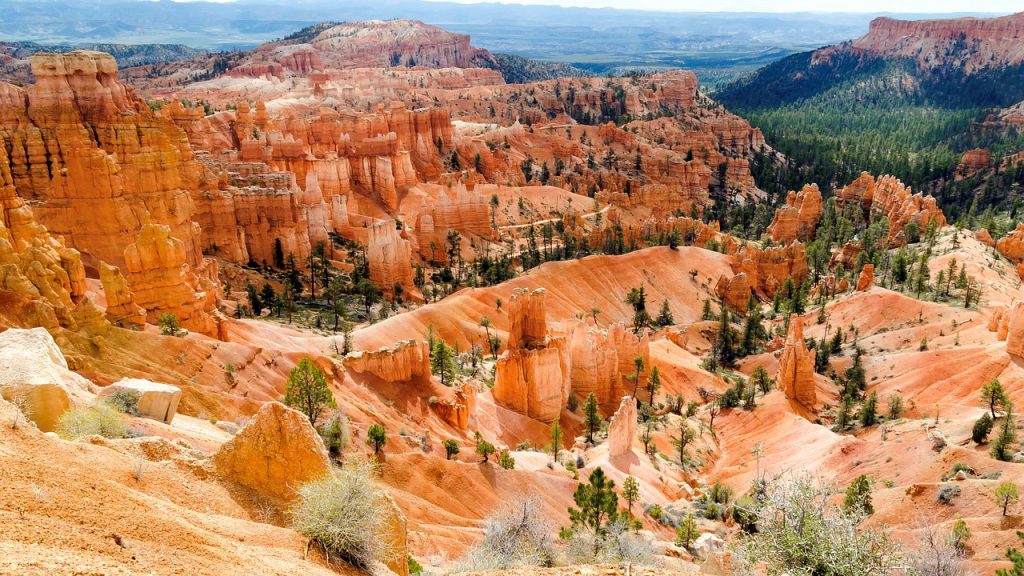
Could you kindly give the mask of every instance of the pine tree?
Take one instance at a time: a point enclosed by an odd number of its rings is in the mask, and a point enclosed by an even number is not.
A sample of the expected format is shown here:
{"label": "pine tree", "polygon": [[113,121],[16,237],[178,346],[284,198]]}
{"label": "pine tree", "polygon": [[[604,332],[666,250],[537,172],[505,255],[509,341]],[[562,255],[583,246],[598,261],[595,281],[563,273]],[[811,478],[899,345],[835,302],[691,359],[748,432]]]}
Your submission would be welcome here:
{"label": "pine tree", "polygon": [[981,392],[982,403],[989,408],[993,421],[996,417],[996,407],[1005,407],[1008,403],[1008,397],[1003,387],[998,379],[994,379],[983,385]]}
{"label": "pine tree", "polygon": [[387,443],[386,432],[383,426],[377,423],[373,423],[367,430],[367,444],[373,448],[375,454],[379,454]]}
{"label": "pine tree", "polygon": [[676,534],[674,544],[681,547],[686,548],[698,537],[698,530],[696,521],[692,513],[689,513],[678,526],[676,530]]}
{"label": "pine tree", "polygon": [[625,501],[626,499],[629,516],[632,517],[632,507],[635,502],[639,500],[639,483],[633,476],[627,476],[623,482],[622,496]]}
{"label": "pine tree", "polygon": [[326,408],[335,406],[333,395],[326,381],[323,371],[308,358],[303,358],[290,372],[286,386],[284,404],[294,408],[306,415],[311,424],[315,426],[320,415]]}
{"label": "pine tree", "polygon": [[655,321],[655,325],[662,327],[670,326],[675,324],[675,322],[671,311],[667,299],[664,299],[661,306],[660,312]]}
{"label": "pine tree", "polygon": [[584,404],[584,425],[587,430],[587,443],[594,444],[594,435],[598,427],[601,425],[602,419],[599,412],[598,403],[594,393],[590,393],[587,397]]}
{"label": "pine tree", "polygon": [[660,371],[658,367],[654,366],[652,368],[646,384],[646,389],[648,393],[649,405],[653,407],[656,395],[661,386],[661,382]]}
{"label": "pine tree", "polygon": [[449,386],[453,384],[456,372],[456,369],[453,349],[441,338],[433,338],[433,345],[430,351],[430,359],[431,371],[440,378],[442,385]]}
{"label": "pine tree", "polygon": [[732,367],[735,359],[735,335],[730,323],[730,315],[727,308],[722,308],[718,331],[714,348],[715,360],[723,367]]}
{"label": "pine tree", "polygon": [[990,451],[991,456],[997,460],[1006,461],[1010,461],[1013,454],[1013,448],[1016,442],[1016,430],[1012,413],[1012,405],[1007,403],[1006,410],[1006,414],[1000,428],[999,434],[993,442]]}
{"label": "pine tree", "polygon": [[679,427],[679,436],[672,436],[672,443],[678,450],[678,456],[680,465],[685,466],[687,459],[686,448],[695,438],[695,433],[687,424],[685,420],[681,420]]}
{"label": "pine tree", "polygon": [[617,498],[614,481],[607,478],[602,468],[598,467],[590,474],[589,483],[580,483],[573,496],[575,506],[568,509],[573,531],[584,529],[595,535],[594,542],[595,553],[599,550],[608,525],[617,520]]}
{"label": "pine tree", "polygon": [[877,421],[877,395],[873,390],[861,407],[860,420],[862,426],[866,427],[874,425]]}
{"label": "pine tree", "polygon": [[550,429],[550,436],[552,455],[553,460],[557,462],[559,450],[562,448],[563,439],[559,421],[556,417],[552,422]]}

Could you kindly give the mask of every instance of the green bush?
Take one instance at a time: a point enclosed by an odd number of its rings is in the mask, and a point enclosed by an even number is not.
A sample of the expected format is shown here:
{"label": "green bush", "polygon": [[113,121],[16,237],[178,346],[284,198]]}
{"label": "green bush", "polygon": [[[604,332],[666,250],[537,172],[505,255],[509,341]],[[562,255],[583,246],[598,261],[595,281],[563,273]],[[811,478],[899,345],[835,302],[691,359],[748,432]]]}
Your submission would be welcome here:
{"label": "green bush", "polygon": [[73,440],[86,436],[99,435],[110,439],[127,437],[128,427],[122,414],[105,402],[100,402],[87,407],[69,410],[60,418],[57,428],[58,435],[66,439]]}

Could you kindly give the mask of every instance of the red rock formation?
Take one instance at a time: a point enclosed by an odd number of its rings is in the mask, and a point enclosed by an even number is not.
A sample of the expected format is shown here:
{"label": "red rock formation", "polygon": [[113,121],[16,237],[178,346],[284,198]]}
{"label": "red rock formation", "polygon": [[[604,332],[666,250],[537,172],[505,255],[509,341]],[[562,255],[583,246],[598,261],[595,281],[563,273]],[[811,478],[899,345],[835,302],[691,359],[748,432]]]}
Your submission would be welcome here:
{"label": "red rock formation", "polygon": [[413,295],[416,291],[413,281],[412,254],[410,242],[405,236],[404,231],[397,230],[395,222],[388,220],[369,226],[367,257],[371,280],[386,294],[395,295],[395,286],[401,286],[406,294]]}
{"label": "red rock formation", "polygon": [[801,242],[797,241],[784,247],[775,247],[762,249],[746,246],[732,257],[732,267],[737,274],[745,273],[750,281],[751,288],[762,297],[771,298],[779,287],[783,285],[788,278],[792,278],[796,285],[800,285],[807,276],[808,270],[805,247]]}
{"label": "red rock formation", "polygon": [[429,378],[431,373],[429,352],[426,342],[414,340],[405,340],[397,342],[393,347],[387,347],[372,351],[358,351],[348,354],[344,360],[345,367],[359,373],[367,372],[386,382],[404,382],[419,378]]}
{"label": "red rock formation", "polygon": [[476,389],[472,383],[466,383],[462,387],[455,389],[451,397],[435,404],[435,409],[441,417],[453,426],[461,430],[467,430],[475,426],[476,400]]}
{"label": "red rock formation", "polygon": [[508,349],[500,356],[496,364],[495,383],[492,392],[496,402],[535,419],[550,422],[558,417],[568,398],[570,383],[570,367],[569,344],[565,337],[548,337],[547,332],[546,315],[544,303],[545,291],[541,289],[530,291],[519,289],[506,305],[509,319]]}
{"label": "red rock formation", "polygon": [[874,271],[873,264],[868,263],[863,266],[857,281],[856,287],[856,291],[865,291],[871,288],[874,284]]}
{"label": "red rock formation", "polygon": [[987,150],[979,148],[967,151],[963,154],[955,172],[955,178],[960,179],[967,178],[985,170],[992,166],[992,160],[991,155]]}
{"label": "red rock formation", "polygon": [[1010,316],[1009,309],[1005,306],[999,306],[994,309],[991,317],[987,326],[988,331],[997,333],[997,340],[1004,341],[1008,337]]}
{"label": "red rock formation", "polygon": [[304,76],[314,71],[329,69],[364,68],[384,68],[394,66],[415,66],[435,68],[472,68],[494,62],[493,57],[485,50],[473,48],[468,35],[456,34],[413,20],[379,20],[340,24],[323,30],[307,41],[287,40],[261,45],[227,73],[232,76],[251,77],[270,76],[283,77],[295,75]]}
{"label": "red rock formation", "polygon": [[505,309],[509,319],[509,327],[507,345],[509,349],[520,348],[537,348],[545,345],[547,336],[546,309],[545,303],[546,297],[546,292],[542,287],[531,291],[522,288],[515,291],[507,304]]}
{"label": "red rock formation", "polygon": [[[618,406],[623,396],[633,394],[634,384],[629,378],[635,375],[634,359],[638,356],[644,360],[645,366],[650,366],[649,342],[646,334],[634,334],[621,323],[612,324],[608,329],[600,329],[580,321],[573,326],[569,344],[571,392],[581,399],[586,398],[591,393],[595,394],[603,414],[611,414]],[[638,388],[642,388],[646,381],[646,376],[642,374]]]}
{"label": "red rock formation", "polygon": [[1005,257],[1013,263],[1017,265],[1024,263],[1024,224],[1018,224],[1016,228],[1005,236],[996,242],[996,249]]}
{"label": "red rock formation", "polygon": [[851,43],[846,43],[815,53],[815,58],[827,57],[831,53],[851,47],[871,54],[915,59],[926,68],[948,65],[951,54],[958,56],[958,64],[969,74],[984,68],[1024,62],[1024,52],[1020,48],[1020,39],[1024,34],[1024,13],[995,18],[966,18],[927,20],[901,20],[885,17],[877,18],[871,21],[868,33]]}
{"label": "red rock formation", "polygon": [[750,277],[745,273],[741,272],[730,277],[721,276],[716,285],[716,292],[723,303],[727,304],[734,310],[742,313],[746,311],[749,300],[752,293],[752,288]]}
{"label": "red rock formation", "polygon": [[636,400],[629,396],[625,396],[621,400],[618,408],[608,423],[608,451],[611,458],[631,453],[633,441],[636,435],[637,425],[637,415]]}
{"label": "red rock formation", "polygon": [[495,385],[492,390],[495,401],[502,405],[535,419],[548,423],[558,417],[567,399],[567,368],[562,349],[553,341],[552,346],[536,349],[516,349],[505,351],[496,363]]}
{"label": "red rock formation", "polygon": [[806,346],[803,336],[803,319],[798,316],[793,316],[780,360],[776,381],[787,397],[801,404],[807,408],[813,409],[816,402],[816,394],[814,380],[814,353]]}
{"label": "red rock formation", "polygon": [[140,329],[145,326],[146,316],[146,311],[140,306],[135,303],[134,295],[130,290],[126,280],[117,267],[101,262],[99,266],[99,274],[106,301],[106,316],[114,325],[129,328]]}
{"label": "red rock formation", "polygon": [[837,192],[836,197],[840,203],[858,202],[862,205],[866,218],[871,219],[876,211],[886,217],[889,222],[889,246],[895,246],[906,242],[903,233],[906,224],[912,221],[916,222],[920,231],[925,231],[931,221],[940,227],[946,225],[946,218],[932,196],[924,196],[920,193],[915,194],[899,180],[892,176],[880,176],[877,180],[867,173],[863,173],[857,179]]}
{"label": "red rock formation", "polygon": [[996,241],[992,237],[990,233],[987,228],[982,228],[974,232],[975,238],[984,244],[990,247],[996,247]]}
{"label": "red rock formation", "polygon": [[1012,307],[1005,315],[1007,328],[1006,337],[1006,349],[1008,354],[1019,357],[1024,357],[1024,302],[1017,302]]}
{"label": "red rock formation", "polygon": [[439,187],[436,191],[437,196],[424,195],[416,222],[416,234],[420,255],[427,260],[436,261],[439,254],[446,255],[443,251],[433,247],[445,247],[449,231],[454,230],[465,236],[475,236],[487,239],[494,239],[496,235],[491,225],[489,200],[497,187],[492,185],[478,185],[472,190],[468,190],[461,182],[452,187]]}
{"label": "red rock formation", "polygon": [[[2,158],[2,174],[8,174],[18,197],[32,200],[32,211],[38,220],[80,252],[87,266],[97,266],[101,260],[126,270],[125,247],[139,242],[144,225],[163,225],[178,244],[175,257],[195,270],[204,266],[199,247],[200,228],[193,222],[192,192],[198,188],[199,173],[184,133],[169,121],[157,117],[143,101],[117,80],[117,68],[111,55],[94,52],[73,52],[61,55],[36,55],[31,62],[36,84],[24,90],[0,84],[0,134],[9,153]],[[214,305],[196,278],[183,276],[187,282],[177,285],[173,294],[161,294],[158,286],[147,284],[144,302],[154,317],[164,311],[180,312],[184,300],[200,300],[202,307],[188,314],[190,327],[205,332],[211,322],[203,317]],[[136,291],[133,280],[148,282],[152,279],[129,274],[130,289]]]}
{"label": "red rock formation", "polygon": [[816,184],[811,184],[804,187],[799,193],[791,191],[787,197],[786,205],[777,209],[771,225],[767,228],[767,232],[773,240],[788,242],[795,240],[807,241],[813,238],[816,227],[821,215],[822,205],[822,196]]}
{"label": "red rock formation", "polygon": [[171,229],[164,225],[148,224],[143,226],[135,242],[124,248],[124,265],[125,277],[132,288],[135,302],[147,311],[147,320],[153,324],[157,324],[162,313],[170,313],[176,316],[181,326],[194,331],[212,335],[217,335],[217,322],[208,311],[213,309],[216,292],[216,286],[210,278],[216,278],[212,263],[206,261],[198,272],[209,276],[199,276],[187,262],[187,250],[183,242],[171,235]]}

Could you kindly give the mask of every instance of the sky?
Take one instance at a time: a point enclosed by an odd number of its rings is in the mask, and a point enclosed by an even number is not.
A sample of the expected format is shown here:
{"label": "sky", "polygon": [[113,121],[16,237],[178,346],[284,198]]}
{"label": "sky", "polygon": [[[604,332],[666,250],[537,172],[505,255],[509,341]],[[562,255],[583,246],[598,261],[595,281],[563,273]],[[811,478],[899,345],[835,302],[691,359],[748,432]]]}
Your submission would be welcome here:
{"label": "sky", "polygon": [[[503,0],[504,3],[557,5],[596,8],[606,7],[666,11],[691,11],[710,12],[733,11],[760,12],[867,12],[926,13],[930,14],[967,12],[978,13],[998,13],[1007,14],[1024,10],[1024,4],[1019,0],[709,0]],[[471,3],[495,0],[453,0],[458,2]]]}

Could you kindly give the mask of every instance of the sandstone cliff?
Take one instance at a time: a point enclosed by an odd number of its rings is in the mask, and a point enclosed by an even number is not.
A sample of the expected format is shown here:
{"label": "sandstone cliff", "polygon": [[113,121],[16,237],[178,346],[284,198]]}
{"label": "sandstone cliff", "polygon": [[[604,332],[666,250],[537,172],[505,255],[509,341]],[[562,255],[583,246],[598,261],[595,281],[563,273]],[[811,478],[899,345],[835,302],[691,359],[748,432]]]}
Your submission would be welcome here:
{"label": "sandstone cliff", "polygon": [[[170,122],[157,117],[143,101],[117,79],[117,68],[111,55],[94,52],[73,52],[61,55],[36,55],[31,61],[36,83],[25,89],[0,84],[0,137],[9,153],[0,158],[0,170],[18,197],[32,201],[32,212],[37,220],[80,252],[86,267],[98,267],[100,261],[126,268],[126,246],[150,247],[140,236],[146,225],[162,226],[177,245],[175,264],[199,270],[205,265],[200,250],[200,228],[194,223],[192,192],[197,189],[199,171],[184,133]],[[151,278],[129,274],[129,286],[135,291],[134,281],[147,282],[145,304],[152,314],[180,311],[183,299],[200,301],[182,322],[191,329],[209,331],[213,299],[205,297],[194,277],[186,278],[176,294],[166,297],[153,287]]]}

